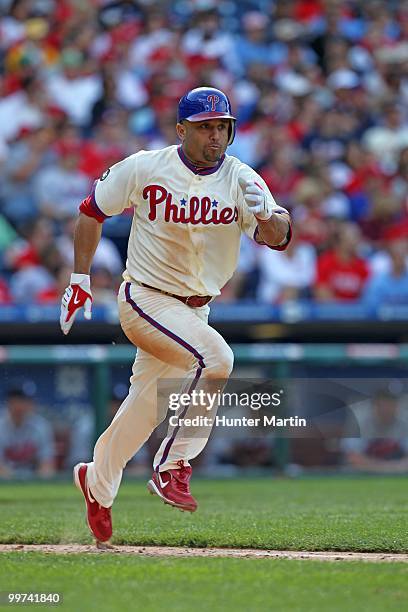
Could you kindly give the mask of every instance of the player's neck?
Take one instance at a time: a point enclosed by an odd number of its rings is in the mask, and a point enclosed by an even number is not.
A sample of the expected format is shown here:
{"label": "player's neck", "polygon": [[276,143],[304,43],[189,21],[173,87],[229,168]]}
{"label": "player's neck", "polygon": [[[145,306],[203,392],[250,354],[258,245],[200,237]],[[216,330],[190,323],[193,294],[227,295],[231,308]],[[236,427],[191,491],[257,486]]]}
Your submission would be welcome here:
{"label": "player's neck", "polygon": [[183,146],[184,145],[181,145],[181,149],[184,155],[188,161],[198,169],[203,168],[213,168],[219,165],[220,161],[219,160],[214,162],[200,161],[195,160],[189,153],[187,153]]}

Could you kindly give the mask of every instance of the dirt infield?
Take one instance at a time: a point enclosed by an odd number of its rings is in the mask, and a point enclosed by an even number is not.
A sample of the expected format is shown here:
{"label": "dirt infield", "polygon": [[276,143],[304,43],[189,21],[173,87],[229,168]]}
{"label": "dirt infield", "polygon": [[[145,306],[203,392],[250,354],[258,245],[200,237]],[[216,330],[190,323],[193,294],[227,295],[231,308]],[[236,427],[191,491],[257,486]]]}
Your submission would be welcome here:
{"label": "dirt infield", "polygon": [[408,563],[408,554],[404,553],[343,552],[335,551],[288,551],[247,549],[201,548],[173,547],[109,545],[43,544],[39,545],[27,544],[0,544],[0,553],[11,552],[37,552],[57,554],[78,554],[82,553],[99,554],[121,554],[154,557],[221,557],[262,559],[266,558],[273,559],[317,560],[322,561],[356,561],[379,562],[401,562]]}

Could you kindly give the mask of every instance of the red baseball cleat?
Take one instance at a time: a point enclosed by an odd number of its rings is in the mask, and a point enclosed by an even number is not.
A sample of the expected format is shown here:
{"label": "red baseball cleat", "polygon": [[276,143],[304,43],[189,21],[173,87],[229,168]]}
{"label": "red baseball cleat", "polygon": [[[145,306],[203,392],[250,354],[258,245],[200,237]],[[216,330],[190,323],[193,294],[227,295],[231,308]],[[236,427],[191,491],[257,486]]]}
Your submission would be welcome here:
{"label": "red baseball cleat", "polygon": [[108,541],[112,535],[112,528],[111,509],[101,506],[97,501],[92,498],[92,495],[88,486],[86,476],[88,467],[86,463],[80,463],[75,466],[73,471],[74,477],[74,482],[77,487],[82,493],[84,497],[87,509],[87,514],[86,519],[89,528],[97,540],[97,541],[104,542]]}
{"label": "red baseball cleat", "polygon": [[151,494],[157,495],[167,504],[171,505],[180,509],[180,510],[192,512],[196,511],[198,505],[197,502],[191,494],[189,488],[189,483],[192,473],[192,468],[185,466],[183,460],[178,462],[179,468],[161,472],[154,472],[151,480],[149,480],[147,487]]}

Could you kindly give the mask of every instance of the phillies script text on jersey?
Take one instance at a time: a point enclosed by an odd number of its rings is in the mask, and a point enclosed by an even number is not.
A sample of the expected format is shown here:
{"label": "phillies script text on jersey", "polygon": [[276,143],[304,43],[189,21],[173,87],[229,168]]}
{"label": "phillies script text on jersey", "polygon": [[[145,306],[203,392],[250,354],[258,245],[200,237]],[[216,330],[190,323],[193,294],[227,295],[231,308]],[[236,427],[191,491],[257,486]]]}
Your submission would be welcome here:
{"label": "phillies script text on jersey", "polygon": [[181,223],[186,224],[190,223],[194,225],[201,223],[205,225],[213,224],[216,225],[222,224],[227,225],[238,221],[238,210],[237,206],[231,207],[224,207],[220,210],[217,209],[218,202],[207,196],[202,197],[192,196],[188,201],[183,198],[180,202],[181,208],[173,201],[173,194],[161,185],[154,184],[146,186],[143,190],[143,198],[149,201],[150,208],[148,216],[150,221],[155,221],[157,216],[157,206],[164,204],[164,219],[166,222]]}
{"label": "phillies script text on jersey", "polygon": [[[164,149],[137,152],[111,167],[105,179],[97,181],[93,195],[81,210],[86,214],[108,217],[121,214],[125,208],[132,207],[134,212],[128,245],[125,280],[144,283],[175,295],[219,295],[223,286],[228,282],[237,266],[242,233],[253,240],[258,224],[256,218],[245,204],[242,190],[239,186],[240,179],[259,183],[264,190],[273,209],[279,209],[263,179],[251,168],[234,157],[226,154],[223,161],[216,170],[200,176],[180,157],[177,144]],[[95,205],[92,211],[92,201]]]}

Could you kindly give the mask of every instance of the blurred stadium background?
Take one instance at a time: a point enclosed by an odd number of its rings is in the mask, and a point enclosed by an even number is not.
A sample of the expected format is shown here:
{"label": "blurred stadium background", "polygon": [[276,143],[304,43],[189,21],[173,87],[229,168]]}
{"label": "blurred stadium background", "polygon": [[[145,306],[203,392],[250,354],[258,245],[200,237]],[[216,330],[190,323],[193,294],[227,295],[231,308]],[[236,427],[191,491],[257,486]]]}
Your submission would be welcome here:
{"label": "blurred stadium background", "polygon": [[[408,430],[405,380],[408,360],[408,13],[408,2],[401,0],[258,0],[230,1],[72,0],[0,0],[0,169],[0,475],[7,478],[65,474],[76,460],[90,457],[93,441],[114,413],[125,393],[134,353],[118,327],[115,292],[120,283],[131,219],[129,211],[106,222],[92,271],[93,319],[88,323],[78,321],[67,339],[60,334],[58,323],[60,294],[67,284],[72,265],[72,233],[79,204],[105,169],[131,152],[175,144],[176,103],[186,89],[206,84],[221,88],[229,94],[238,120],[237,138],[228,151],[256,169],[267,182],[278,203],[291,209],[295,228],[293,244],[286,252],[269,251],[244,238],[238,270],[212,307],[212,323],[233,346],[237,361],[235,376],[289,378],[352,377],[383,381],[374,398],[366,400],[362,418],[372,438],[344,445],[346,406],[329,421],[329,433],[308,438],[251,440],[210,444],[197,467],[230,474],[250,470],[296,474],[304,470],[408,471]],[[128,468],[136,475],[149,471],[154,439]]]}

